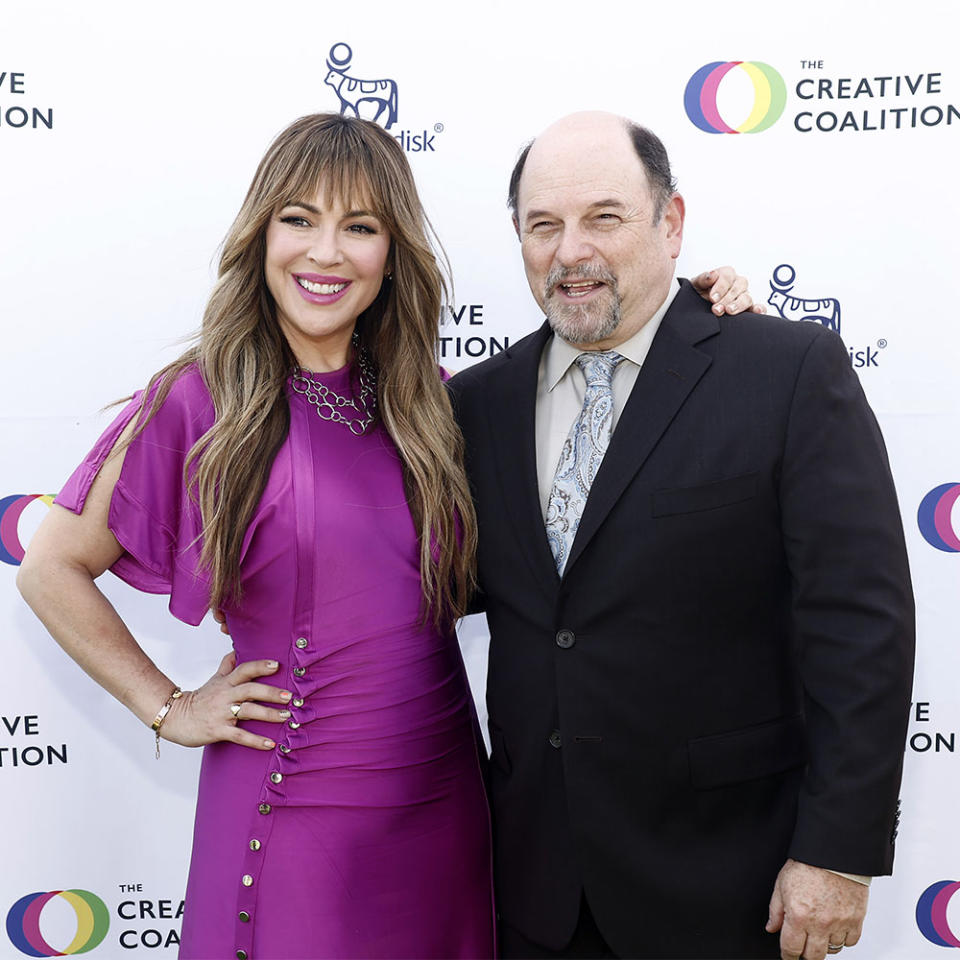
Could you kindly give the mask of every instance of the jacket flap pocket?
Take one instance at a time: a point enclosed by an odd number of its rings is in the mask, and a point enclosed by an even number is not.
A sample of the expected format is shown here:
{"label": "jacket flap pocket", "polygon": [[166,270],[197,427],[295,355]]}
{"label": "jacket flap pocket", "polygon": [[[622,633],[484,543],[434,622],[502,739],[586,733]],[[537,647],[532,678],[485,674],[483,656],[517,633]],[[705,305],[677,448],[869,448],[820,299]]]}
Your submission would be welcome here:
{"label": "jacket flap pocket", "polygon": [[803,717],[796,715],[721,734],[688,740],[691,781],[696,788],[707,789],[777,774],[804,764],[807,758]]}
{"label": "jacket flap pocket", "polygon": [[757,495],[759,473],[753,472],[700,485],[654,492],[652,496],[652,516],[656,517],[707,510],[750,499]]}

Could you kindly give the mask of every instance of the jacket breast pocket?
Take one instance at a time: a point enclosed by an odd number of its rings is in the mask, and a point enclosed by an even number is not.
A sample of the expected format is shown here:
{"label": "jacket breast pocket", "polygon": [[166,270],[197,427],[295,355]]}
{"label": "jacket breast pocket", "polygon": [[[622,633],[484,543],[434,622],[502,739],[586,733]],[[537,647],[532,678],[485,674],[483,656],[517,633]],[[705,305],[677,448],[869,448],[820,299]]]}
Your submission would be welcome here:
{"label": "jacket breast pocket", "polygon": [[709,510],[751,499],[757,495],[759,480],[759,473],[753,472],[748,474],[722,479],[700,485],[657,491],[652,494],[652,517],[660,517]]}
{"label": "jacket breast pocket", "polygon": [[501,773],[508,775],[511,773],[512,767],[506,745],[506,741],[502,729],[491,722],[489,728],[491,744],[491,762]]}
{"label": "jacket breast pocket", "polygon": [[805,764],[807,759],[806,740],[802,715],[798,714],[733,731],[689,740],[688,748],[691,782],[697,789],[709,789],[777,774]]}

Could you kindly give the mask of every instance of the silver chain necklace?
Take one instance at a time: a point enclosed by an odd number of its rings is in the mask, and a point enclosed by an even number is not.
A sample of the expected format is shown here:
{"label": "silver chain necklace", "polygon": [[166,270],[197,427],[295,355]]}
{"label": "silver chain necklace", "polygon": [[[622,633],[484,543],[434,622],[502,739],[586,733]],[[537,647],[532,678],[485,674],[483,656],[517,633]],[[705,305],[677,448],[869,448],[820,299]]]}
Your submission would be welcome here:
{"label": "silver chain necklace", "polygon": [[[314,405],[320,419],[345,425],[354,435],[361,436],[376,418],[376,380],[366,351],[360,349],[357,353],[359,372],[360,393],[358,397],[344,397],[322,383],[315,380],[299,366],[295,366],[291,380],[291,387]],[[342,410],[350,410],[360,415],[352,418],[345,416]]]}

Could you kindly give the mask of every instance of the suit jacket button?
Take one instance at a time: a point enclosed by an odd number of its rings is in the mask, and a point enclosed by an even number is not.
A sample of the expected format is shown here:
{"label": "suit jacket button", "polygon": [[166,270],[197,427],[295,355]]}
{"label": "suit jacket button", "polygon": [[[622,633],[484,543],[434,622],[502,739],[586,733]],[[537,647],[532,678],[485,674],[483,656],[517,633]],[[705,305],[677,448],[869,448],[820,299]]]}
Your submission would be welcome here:
{"label": "suit jacket button", "polygon": [[556,642],[559,647],[563,649],[570,649],[575,643],[575,635],[572,630],[562,629],[556,634]]}
{"label": "suit jacket button", "polygon": [[560,731],[554,730],[551,734],[548,741],[551,746],[559,749],[562,745],[562,739]]}

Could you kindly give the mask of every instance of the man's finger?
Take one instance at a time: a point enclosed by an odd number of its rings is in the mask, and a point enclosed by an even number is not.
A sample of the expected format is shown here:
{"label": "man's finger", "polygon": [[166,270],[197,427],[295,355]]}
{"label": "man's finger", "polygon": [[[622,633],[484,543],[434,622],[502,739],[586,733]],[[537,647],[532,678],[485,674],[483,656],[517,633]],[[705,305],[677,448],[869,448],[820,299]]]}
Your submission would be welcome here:
{"label": "man's finger", "polygon": [[781,956],[783,960],[797,960],[797,958],[804,957],[804,952],[807,940],[806,930],[789,916],[785,916],[780,938]]}
{"label": "man's finger", "polygon": [[770,899],[768,920],[765,929],[771,933],[775,933],[781,928],[784,917],[783,901],[777,884]]}
{"label": "man's finger", "polygon": [[824,934],[808,931],[803,953],[804,960],[825,960],[828,946],[828,939]]}

